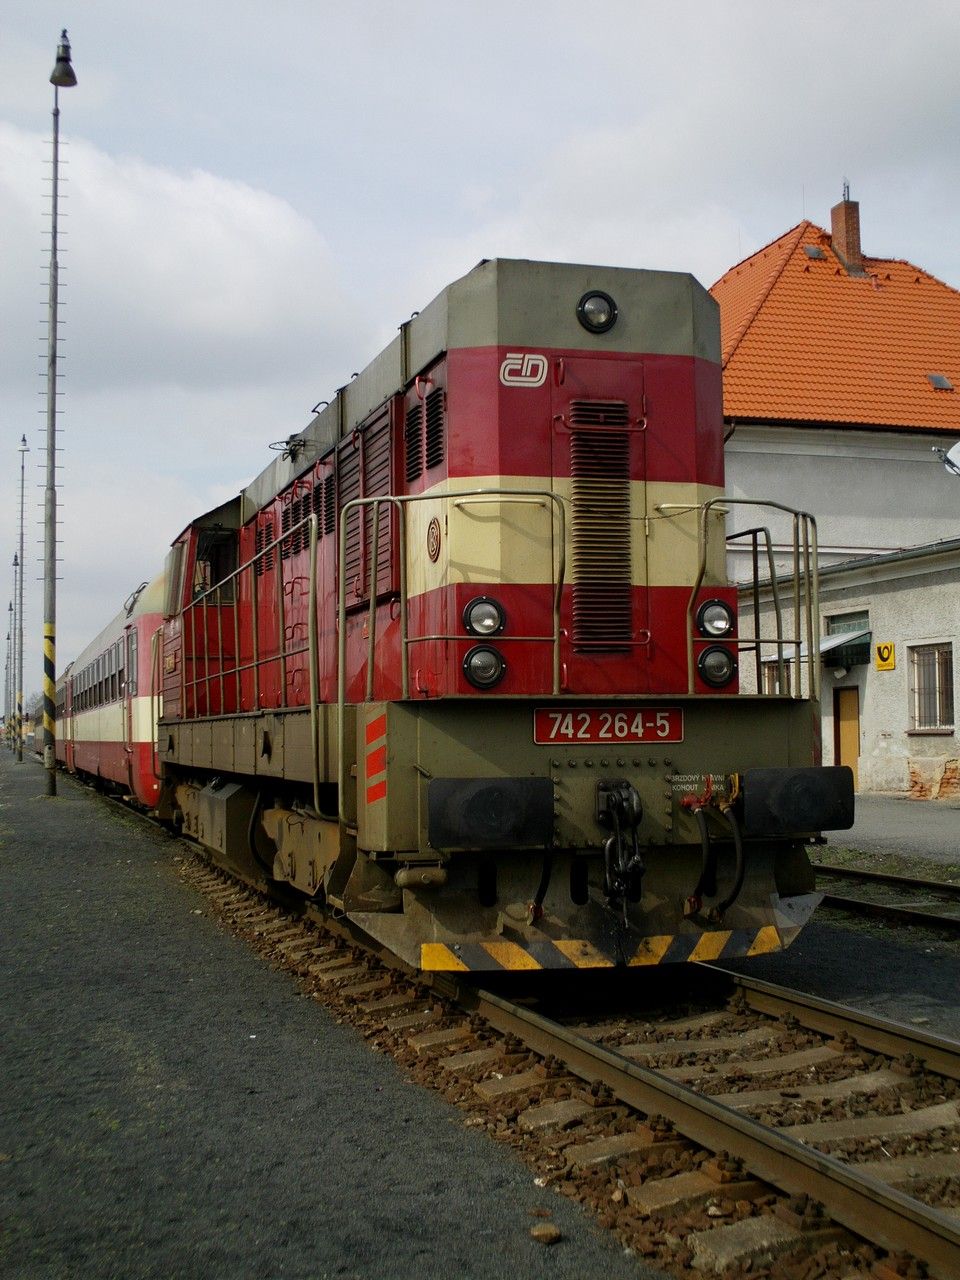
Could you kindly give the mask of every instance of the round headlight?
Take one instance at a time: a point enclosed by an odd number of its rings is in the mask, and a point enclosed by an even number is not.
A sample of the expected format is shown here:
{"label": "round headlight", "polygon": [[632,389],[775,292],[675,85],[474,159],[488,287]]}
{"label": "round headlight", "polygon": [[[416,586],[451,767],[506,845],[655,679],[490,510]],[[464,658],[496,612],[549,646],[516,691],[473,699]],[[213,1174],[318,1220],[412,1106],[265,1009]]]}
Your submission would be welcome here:
{"label": "round headlight", "polygon": [[606,332],[614,325],[618,316],[618,308],[612,297],[607,293],[595,290],[584,294],[579,301],[577,308],[577,318],[584,327],[594,333]]}
{"label": "round headlight", "polygon": [[714,599],[705,602],[699,607],[696,618],[696,624],[698,629],[703,636],[718,638],[729,634],[733,631],[734,623],[734,616],[732,610],[725,602]]}
{"label": "round headlight", "polygon": [[697,664],[701,679],[706,683],[714,687],[720,687],[730,683],[737,671],[737,663],[733,655],[728,649],[718,646],[711,646],[700,653]]}
{"label": "round headlight", "polygon": [[478,597],[467,603],[463,611],[462,619],[465,629],[472,634],[479,636],[489,636],[499,634],[505,627],[505,615],[502,606],[494,599],[487,597]]}
{"label": "round headlight", "polygon": [[506,665],[502,655],[494,648],[487,646],[475,646],[466,655],[463,661],[463,672],[469,682],[479,689],[488,689],[498,683],[505,673]]}

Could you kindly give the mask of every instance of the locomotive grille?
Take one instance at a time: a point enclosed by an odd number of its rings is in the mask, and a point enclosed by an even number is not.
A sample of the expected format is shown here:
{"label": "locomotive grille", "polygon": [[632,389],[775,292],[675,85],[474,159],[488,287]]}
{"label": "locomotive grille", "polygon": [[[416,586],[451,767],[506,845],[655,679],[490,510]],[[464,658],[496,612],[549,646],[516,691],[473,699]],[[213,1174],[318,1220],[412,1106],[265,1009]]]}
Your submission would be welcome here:
{"label": "locomotive grille", "polygon": [[571,469],[572,489],[573,645],[580,652],[628,653],[632,634],[632,612],[629,432],[611,429],[612,424],[628,425],[628,405],[615,402],[574,402],[571,406]]}
{"label": "locomotive grille", "polygon": [[573,400],[570,405],[570,422],[574,426],[615,427],[626,428],[629,424],[629,412],[627,403],[619,401],[595,401]]}
{"label": "locomotive grille", "polygon": [[272,548],[263,555],[260,553],[274,541],[273,524],[272,520],[267,520],[262,525],[257,527],[255,535],[255,572],[258,577],[275,566],[274,552]]}
{"label": "locomotive grille", "polygon": [[438,465],[444,458],[444,427],[445,393],[444,388],[435,388],[426,398],[425,462],[428,469]]}
{"label": "locomotive grille", "polygon": [[419,402],[409,408],[406,415],[404,436],[405,448],[405,476],[408,483],[416,479],[421,475],[423,468],[423,445],[422,438],[423,404]]}
{"label": "locomotive grille", "polygon": [[[343,445],[338,452],[338,496],[341,507],[353,499],[388,495],[391,491],[390,418],[385,415],[361,432],[356,440]],[[373,516],[371,506],[351,511],[347,518],[343,568],[349,596],[356,600],[368,598],[370,581],[370,558],[373,538]],[[393,530],[395,521],[389,503],[379,507],[379,532],[376,580],[378,593],[394,589]]]}

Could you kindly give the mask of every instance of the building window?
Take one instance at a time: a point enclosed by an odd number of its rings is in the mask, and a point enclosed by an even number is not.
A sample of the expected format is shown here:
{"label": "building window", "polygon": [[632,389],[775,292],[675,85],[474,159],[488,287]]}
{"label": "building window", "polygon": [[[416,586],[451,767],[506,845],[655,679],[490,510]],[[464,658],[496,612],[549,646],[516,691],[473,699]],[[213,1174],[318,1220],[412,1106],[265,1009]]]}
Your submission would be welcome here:
{"label": "building window", "polygon": [[953,675],[953,647],[951,643],[939,643],[913,647],[909,649],[910,665],[911,729],[916,730],[952,730],[954,723]]}
{"label": "building window", "polygon": [[867,610],[852,612],[825,617],[826,634],[831,635],[864,630],[869,627],[869,614]]}

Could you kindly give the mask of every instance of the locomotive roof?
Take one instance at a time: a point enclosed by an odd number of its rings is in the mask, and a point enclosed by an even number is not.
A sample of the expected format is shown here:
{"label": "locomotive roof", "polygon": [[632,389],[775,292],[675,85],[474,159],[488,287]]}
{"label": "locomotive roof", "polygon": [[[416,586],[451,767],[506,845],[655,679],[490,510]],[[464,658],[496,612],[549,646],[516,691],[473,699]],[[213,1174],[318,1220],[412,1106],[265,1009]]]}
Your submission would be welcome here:
{"label": "locomotive roof", "polygon": [[[356,378],[340,389],[335,398],[302,432],[289,438],[287,450],[241,492],[243,523],[332,448],[338,438],[356,427],[391,396],[406,388],[417,374],[447,350],[468,347],[538,347],[695,356],[720,363],[719,311],[709,293],[690,274],[625,268],[538,262],[528,260],[494,259],[481,261],[473,270],[444,289],[425,309],[401,326],[397,336]],[[620,316],[613,331],[591,334],[577,321],[576,306],[582,294],[601,289],[616,298]]]}

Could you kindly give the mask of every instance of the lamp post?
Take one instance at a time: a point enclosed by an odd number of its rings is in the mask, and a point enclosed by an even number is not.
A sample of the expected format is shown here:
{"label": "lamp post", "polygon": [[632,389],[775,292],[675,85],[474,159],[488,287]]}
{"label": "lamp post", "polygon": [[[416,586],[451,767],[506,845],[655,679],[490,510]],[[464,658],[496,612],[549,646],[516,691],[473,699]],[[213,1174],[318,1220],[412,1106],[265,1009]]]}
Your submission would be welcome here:
{"label": "lamp post", "polygon": [[57,348],[58,266],[59,89],[76,86],[77,80],[71,64],[71,53],[66,30],[63,29],[50,81],[54,86],[52,174],[51,242],[49,276],[47,376],[46,470],[44,512],[44,610],[43,633],[43,755],[47,778],[47,794],[53,797],[57,794],[55,748],[56,517],[56,385]]}
{"label": "lamp post", "polygon": [[24,560],[24,506],[25,484],[25,454],[29,451],[25,435],[23,434],[20,447],[21,459],[19,532],[19,562],[20,566],[19,587],[17,653],[16,685],[17,691],[17,708],[16,713],[17,735],[17,760],[22,764],[24,731],[23,725],[24,707],[23,663],[23,606]]}

